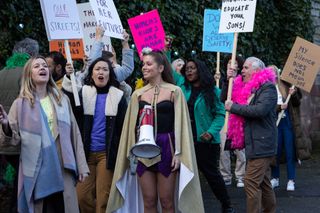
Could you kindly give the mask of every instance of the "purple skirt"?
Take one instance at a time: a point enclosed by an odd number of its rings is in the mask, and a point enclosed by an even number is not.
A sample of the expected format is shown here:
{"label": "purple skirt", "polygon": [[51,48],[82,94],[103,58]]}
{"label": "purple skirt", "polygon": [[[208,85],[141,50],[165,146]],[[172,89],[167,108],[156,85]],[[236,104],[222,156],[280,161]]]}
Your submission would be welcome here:
{"label": "purple skirt", "polygon": [[137,170],[137,174],[138,174],[140,178],[144,172],[146,170],[154,172],[159,172],[165,176],[166,177],[168,177],[171,173],[172,168],[171,166],[172,160],[175,150],[175,144],[174,133],[173,132],[169,133],[157,133],[156,144],[160,147],[161,151],[161,161],[155,164],[150,167],[146,167],[142,162],[138,161]]}

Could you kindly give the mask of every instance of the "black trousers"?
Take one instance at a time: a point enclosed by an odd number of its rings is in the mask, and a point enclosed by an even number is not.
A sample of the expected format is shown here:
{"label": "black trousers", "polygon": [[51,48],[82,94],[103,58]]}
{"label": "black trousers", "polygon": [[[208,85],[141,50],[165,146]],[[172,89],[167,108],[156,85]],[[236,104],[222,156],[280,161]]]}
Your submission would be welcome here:
{"label": "black trousers", "polygon": [[63,192],[57,192],[43,199],[43,213],[65,213],[64,202],[63,196]]}
{"label": "black trousers", "polygon": [[220,151],[220,144],[213,144],[201,142],[195,142],[195,149],[197,161],[198,169],[202,172],[206,179],[211,189],[218,200],[220,201],[223,208],[227,208],[231,206],[230,198],[226,189],[225,183],[219,169]]}

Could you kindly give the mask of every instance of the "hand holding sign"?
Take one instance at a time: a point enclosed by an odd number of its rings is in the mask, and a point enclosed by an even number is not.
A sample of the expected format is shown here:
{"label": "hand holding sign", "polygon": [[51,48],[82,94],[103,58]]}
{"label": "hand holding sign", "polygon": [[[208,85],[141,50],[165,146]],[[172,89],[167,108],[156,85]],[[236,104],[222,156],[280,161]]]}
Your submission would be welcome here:
{"label": "hand holding sign", "polygon": [[123,37],[122,44],[123,49],[127,49],[131,48],[129,47],[129,43],[128,42],[130,37],[128,33],[127,33],[125,29],[124,29],[123,33]]}
{"label": "hand holding sign", "polygon": [[103,36],[104,36],[105,31],[101,25],[100,25],[96,27],[96,41],[102,41]]}
{"label": "hand holding sign", "polygon": [[291,98],[292,93],[293,95],[292,90],[295,90],[295,86],[291,86],[289,90],[290,91],[291,89],[291,94],[289,91],[289,94],[286,99],[285,103],[281,105],[281,111],[278,115],[278,118],[276,124],[278,126],[280,122],[283,117],[285,110]]}

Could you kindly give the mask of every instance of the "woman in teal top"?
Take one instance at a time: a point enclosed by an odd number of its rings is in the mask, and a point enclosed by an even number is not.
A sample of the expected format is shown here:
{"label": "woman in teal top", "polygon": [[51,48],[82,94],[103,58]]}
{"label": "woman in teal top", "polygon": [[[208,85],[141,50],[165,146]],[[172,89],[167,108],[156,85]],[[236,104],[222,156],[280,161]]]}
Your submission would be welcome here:
{"label": "woman in teal top", "polygon": [[219,98],[220,96],[220,91],[215,86],[213,75],[210,72],[204,62],[192,59],[187,61],[186,65],[182,68],[181,72],[182,76],[174,75],[176,82],[181,88],[186,98],[188,105],[193,136],[197,160],[198,167],[206,178],[212,190],[217,198],[221,203],[222,207],[222,212],[234,212],[230,200],[224,181],[219,170],[220,148],[220,132],[224,124],[225,109]]}

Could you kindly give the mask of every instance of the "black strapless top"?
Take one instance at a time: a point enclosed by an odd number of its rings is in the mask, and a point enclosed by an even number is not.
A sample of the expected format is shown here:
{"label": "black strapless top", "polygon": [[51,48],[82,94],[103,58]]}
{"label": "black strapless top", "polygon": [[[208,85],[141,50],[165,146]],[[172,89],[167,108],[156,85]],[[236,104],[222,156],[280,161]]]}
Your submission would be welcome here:
{"label": "black strapless top", "polygon": [[[157,104],[157,133],[164,133],[173,132],[174,128],[174,103],[168,100],[165,100],[158,103]],[[139,111],[144,108],[145,105],[152,105],[145,101],[139,101]],[[136,120],[139,121],[139,119]]]}

